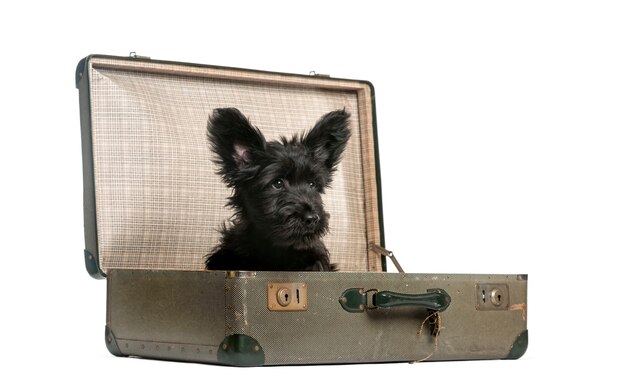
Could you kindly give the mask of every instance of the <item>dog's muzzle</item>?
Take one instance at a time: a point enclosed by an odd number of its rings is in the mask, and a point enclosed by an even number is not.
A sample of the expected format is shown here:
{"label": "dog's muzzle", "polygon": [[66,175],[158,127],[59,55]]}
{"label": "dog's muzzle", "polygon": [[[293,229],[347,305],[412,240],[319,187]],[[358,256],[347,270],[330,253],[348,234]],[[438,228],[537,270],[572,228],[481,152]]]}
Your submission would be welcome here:
{"label": "dog's muzzle", "polygon": [[318,224],[320,220],[320,216],[317,213],[309,212],[305,214],[304,218],[304,222],[306,226],[310,228],[314,227]]}

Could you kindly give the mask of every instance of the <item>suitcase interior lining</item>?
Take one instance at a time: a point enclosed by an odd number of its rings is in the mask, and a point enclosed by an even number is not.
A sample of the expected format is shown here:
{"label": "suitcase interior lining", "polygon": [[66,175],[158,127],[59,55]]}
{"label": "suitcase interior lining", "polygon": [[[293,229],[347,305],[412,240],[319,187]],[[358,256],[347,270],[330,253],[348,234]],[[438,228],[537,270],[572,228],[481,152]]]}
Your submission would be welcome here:
{"label": "suitcase interior lining", "polygon": [[323,239],[331,254],[331,259],[343,271],[382,271],[380,256],[368,250],[368,242],[380,243],[381,235],[379,220],[371,90],[367,84],[360,82],[290,76],[270,73],[156,62],[92,58],[89,69],[92,142],[95,198],[99,261],[103,271],[112,268],[202,270],[204,258],[219,242],[218,229],[232,214],[224,205],[230,193],[216,173],[206,137],[207,118],[212,110],[219,107],[238,107],[270,140],[307,130],[326,112],[343,107],[352,113],[351,124],[353,134],[332,184],[324,196],[325,207],[330,214],[330,233]]}

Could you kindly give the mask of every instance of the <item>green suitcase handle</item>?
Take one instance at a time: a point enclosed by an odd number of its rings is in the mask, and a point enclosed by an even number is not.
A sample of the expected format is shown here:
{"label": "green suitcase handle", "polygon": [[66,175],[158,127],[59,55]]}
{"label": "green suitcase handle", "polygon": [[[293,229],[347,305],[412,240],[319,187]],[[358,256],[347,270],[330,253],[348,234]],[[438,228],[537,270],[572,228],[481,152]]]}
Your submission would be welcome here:
{"label": "green suitcase handle", "polygon": [[[344,291],[340,297],[339,302],[345,311],[356,313],[379,308],[389,308],[403,306],[414,306],[436,311],[443,311],[447,309],[451,302],[451,298],[444,289],[428,289],[426,293],[420,294],[414,294],[400,293],[389,291],[379,291],[376,289],[365,290],[361,288],[351,288]],[[368,293],[373,292],[372,299],[372,306],[368,306]]]}

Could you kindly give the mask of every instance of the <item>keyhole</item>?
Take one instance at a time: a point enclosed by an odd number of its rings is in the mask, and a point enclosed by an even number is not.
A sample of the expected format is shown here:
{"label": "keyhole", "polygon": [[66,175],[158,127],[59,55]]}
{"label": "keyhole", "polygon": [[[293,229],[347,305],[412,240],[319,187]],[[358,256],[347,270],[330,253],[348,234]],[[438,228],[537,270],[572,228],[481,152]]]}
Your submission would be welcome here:
{"label": "keyhole", "polygon": [[289,305],[291,301],[291,292],[289,288],[282,287],[284,288],[280,288],[277,292],[277,301],[279,305],[285,307]]}
{"label": "keyhole", "polygon": [[502,299],[503,299],[501,290],[497,288],[496,288],[491,291],[490,296],[491,303],[495,306],[500,306],[502,303]]}

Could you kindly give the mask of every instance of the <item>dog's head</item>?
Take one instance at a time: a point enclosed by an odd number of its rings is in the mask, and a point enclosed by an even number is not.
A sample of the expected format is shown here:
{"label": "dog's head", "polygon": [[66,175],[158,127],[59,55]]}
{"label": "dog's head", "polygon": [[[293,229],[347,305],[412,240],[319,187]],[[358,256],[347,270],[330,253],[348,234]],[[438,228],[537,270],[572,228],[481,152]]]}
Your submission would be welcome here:
{"label": "dog's head", "polygon": [[327,232],[329,214],[325,212],[321,196],[330,183],[350,136],[348,124],[349,113],[344,110],[333,111],[321,117],[309,132],[289,138],[282,137],[280,141],[267,141],[258,128],[254,127],[240,111],[234,108],[215,109],[209,119],[208,135],[212,150],[218,155],[216,161],[219,167],[219,173],[229,187],[234,188],[228,204],[235,209],[238,219],[253,227],[255,232],[265,234],[268,241],[281,246],[299,248],[305,248]]}

